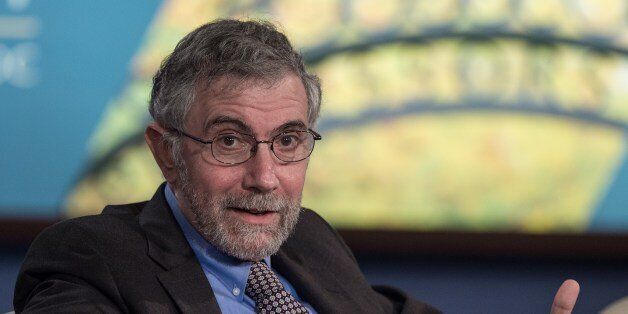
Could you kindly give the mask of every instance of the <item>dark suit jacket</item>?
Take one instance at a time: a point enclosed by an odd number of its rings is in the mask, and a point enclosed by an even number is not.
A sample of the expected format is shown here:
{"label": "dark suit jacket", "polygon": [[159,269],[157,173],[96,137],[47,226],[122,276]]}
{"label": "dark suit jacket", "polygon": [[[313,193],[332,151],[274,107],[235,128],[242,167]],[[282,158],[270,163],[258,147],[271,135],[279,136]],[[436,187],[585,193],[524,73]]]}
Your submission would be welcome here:
{"label": "dark suit jacket", "polygon": [[[175,312],[198,313],[221,313],[209,283],[166,202],[162,185],[149,202],[106,207],[100,215],[82,217],[61,222],[43,231],[31,245],[21,269],[15,288],[14,307],[16,312],[137,312],[164,313]],[[383,287],[371,288],[360,271],[353,255],[337,233],[320,216],[304,208],[294,233],[271,259],[273,267],[292,284],[300,296],[321,313],[433,313],[434,309],[410,298],[395,289]]]}

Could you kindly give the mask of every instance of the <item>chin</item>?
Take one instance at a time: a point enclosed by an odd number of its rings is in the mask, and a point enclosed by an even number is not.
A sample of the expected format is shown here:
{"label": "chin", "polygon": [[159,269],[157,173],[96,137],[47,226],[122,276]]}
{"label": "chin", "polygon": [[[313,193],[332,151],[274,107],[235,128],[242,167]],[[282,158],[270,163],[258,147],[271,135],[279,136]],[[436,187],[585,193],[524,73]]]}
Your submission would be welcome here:
{"label": "chin", "polygon": [[223,236],[220,236],[220,230],[216,230],[218,237],[214,236],[210,242],[220,250],[231,256],[242,260],[253,261],[258,261],[277,252],[289,234],[282,232],[280,227],[275,225],[263,226],[245,223],[242,223],[237,226],[231,226],[230,230],[224,230]]}
{"label": "chin", "polygon": [[235,245],[236,246],[232,256],[242,260],[255,261],[259,261],[276,253],[283,243],[283,241],[279,241],[268,236],[268,235],[263,234],[257,236],[254,238],[246,239]]}

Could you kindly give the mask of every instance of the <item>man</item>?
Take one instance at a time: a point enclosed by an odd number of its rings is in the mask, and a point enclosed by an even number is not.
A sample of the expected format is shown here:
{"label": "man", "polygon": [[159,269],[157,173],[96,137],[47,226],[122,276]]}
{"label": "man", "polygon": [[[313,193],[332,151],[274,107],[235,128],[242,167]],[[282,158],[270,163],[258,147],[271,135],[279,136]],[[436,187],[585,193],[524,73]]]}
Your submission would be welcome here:
{"label": "man", "polygon": [[32,244],[20,273],[16,287],[14,303],[16,312],[127,312],[270,313],[436,313],[435,309],[389,287],[370,287],[360,271],[353,255],[335,231],[313,211],[299,207],[309,157],[319,136],[313,129],[319,112],[320,87],[317,77],[306,72],[301,56],[295,52],[286,37],[269,24],[249,21],[219,20],[200,27],[182,39],[155,76],[149,110],[154,120],[146,129],[145,138],[167,182],[159,188],[150,202],[106,207],[102,214],[65,221],[46,230]]}

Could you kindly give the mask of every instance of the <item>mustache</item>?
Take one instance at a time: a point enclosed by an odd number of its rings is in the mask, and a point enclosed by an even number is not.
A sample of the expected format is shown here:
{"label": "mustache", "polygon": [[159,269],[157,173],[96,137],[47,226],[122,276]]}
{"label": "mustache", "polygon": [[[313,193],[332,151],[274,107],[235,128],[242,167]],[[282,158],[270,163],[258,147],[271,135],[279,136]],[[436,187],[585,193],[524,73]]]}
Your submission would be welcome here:
{"label": "mustache", "polygon": [[276,212],[281,213],[286,211],[290,208],[298,205],[293,201],[286,197],[268,194],[228,194],[218,201],[218,205],[222,208],[231,208],[254,209],[258,212]]}

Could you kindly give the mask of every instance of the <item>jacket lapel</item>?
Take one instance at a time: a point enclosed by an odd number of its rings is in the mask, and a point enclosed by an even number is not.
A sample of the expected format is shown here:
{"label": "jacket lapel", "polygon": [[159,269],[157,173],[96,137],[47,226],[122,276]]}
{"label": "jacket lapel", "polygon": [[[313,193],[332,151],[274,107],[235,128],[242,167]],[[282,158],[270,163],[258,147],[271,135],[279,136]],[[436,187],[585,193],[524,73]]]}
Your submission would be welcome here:
{"label": "jacket lapel", "polygon": [[156,276],[182,312],[191,313],[221,313],[210,285],[194,254],[167,204],[164,193],[165,184],[162,184],[153,197],[147,204],[139,215],[139,223],[146,233],[148,248],[148,255],[164,269],[164,271]]}
{"label": "jacket lapel", "polygon": [[191,258],[184,263],[178,266],[160,274],[157,277],[182,312],[187,313],[219,313],[221,312],[210,286],[199,264],[195,258]]}
{"label": "jacket lapel", "polygon": [[368,313],[369,309],[361,309],[361,305],[353,300],[350,294],[346,293],[342,288],[342,284],[335,279],[332,272],[328,270],[305,266],[302,259],[298,254],[284,246],[277,254],[272,256],[272,267],[284,276],[293,286],[300,297],[309,303],[320,313]]}

